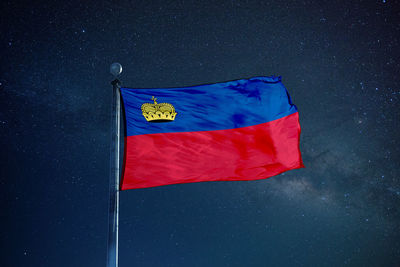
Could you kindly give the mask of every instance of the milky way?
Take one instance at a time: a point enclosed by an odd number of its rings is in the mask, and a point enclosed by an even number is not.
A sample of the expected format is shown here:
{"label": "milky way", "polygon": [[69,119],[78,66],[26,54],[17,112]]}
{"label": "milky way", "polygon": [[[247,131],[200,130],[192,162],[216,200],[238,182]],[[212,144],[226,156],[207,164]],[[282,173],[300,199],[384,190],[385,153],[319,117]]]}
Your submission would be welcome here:
{"label": "milky way", "polygon": [[261,181],[195,183],[121,192],[120,229],[120,266],[397,266],[400,261],[399,102],[399,14],[393,1],[214,1],[182,1],[45,1],[37,2],[5,1],[1,2],[0,130],[1,134],[0,199],[3,206],[0,241],[5,249],[0,266],[104,266],[106,258],[110,146],[111,76],[108,72],[111,62],[120,62],[124,70],[121,76],[122,84],[129,87],[178,87],[260,76],[280,75],[299,111],[302,130],[300,146],[306,168],[292,171]]}

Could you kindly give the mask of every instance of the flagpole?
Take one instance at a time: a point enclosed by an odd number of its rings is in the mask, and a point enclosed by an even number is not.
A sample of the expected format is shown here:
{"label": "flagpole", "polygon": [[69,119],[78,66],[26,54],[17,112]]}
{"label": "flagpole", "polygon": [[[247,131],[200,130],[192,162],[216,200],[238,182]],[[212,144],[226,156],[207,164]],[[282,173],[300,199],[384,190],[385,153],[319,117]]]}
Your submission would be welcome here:
{"label": "flagpole", "polygon": [[109,198],[109,219],[108,244],[107,267],[118,267],[118,235],[119,213],[119,194],[120,166],[120,81],[116,78],[122,71],[122,66],[118,63],[113,63],[110,68],[110,72],[114,75],[115,79],[111,82],[113,93],[111,125],[111,129],[110,168]]}

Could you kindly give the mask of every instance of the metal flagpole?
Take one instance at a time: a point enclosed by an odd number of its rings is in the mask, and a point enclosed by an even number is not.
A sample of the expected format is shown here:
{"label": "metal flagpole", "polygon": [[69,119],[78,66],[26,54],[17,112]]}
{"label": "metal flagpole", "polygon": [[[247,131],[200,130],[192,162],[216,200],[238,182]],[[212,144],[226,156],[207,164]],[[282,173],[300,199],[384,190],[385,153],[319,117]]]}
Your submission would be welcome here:
{"label": "metal flagpole", "polygon": [[118,267],[118,234],[119,212],[119,198],[120,160],[119,162],[120,154],[120,81],[116,78],[122,71],[122,66],[118,63],[113,63],[110,68],[110,72],[116,77],[111,83],[113,86],[113,95],[112,108],[111,127],[112,131],[111,138],[110,172],[109,197],[109,221],[108,244],[107,267]]}

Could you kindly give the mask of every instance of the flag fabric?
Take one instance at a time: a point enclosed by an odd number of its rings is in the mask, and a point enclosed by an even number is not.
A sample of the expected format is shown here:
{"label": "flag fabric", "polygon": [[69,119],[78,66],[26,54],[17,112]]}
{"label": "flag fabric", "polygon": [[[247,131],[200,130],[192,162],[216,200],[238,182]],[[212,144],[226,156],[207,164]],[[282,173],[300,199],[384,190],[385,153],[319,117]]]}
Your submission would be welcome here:
{"label": "flag fabric", "polygon": [[128,88],[121,88],[123,107],[125,114],[125,151],[121,186],[121,190],[151,187],[171,184],[213,181],[255,180],[267,178],[289,170],[304,167],[299,147],[300,133],[301,131],[298,112],[281,80],[281,77],[257,77],[218,83],[177,88],[140,89]]}

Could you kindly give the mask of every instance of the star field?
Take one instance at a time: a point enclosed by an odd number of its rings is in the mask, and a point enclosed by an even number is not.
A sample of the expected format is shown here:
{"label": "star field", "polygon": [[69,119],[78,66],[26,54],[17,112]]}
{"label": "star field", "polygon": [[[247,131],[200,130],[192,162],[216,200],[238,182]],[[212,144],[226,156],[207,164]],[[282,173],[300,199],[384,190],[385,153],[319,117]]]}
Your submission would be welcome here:
{"label": "star field", "polygon": [[302,128],[301,147],[305,168],[291,171],[260,181],[194,183],[125,191],[120,193],[120,266],[397,266],[400,261],[400,140],[399,136],[400,66],[400,30],[398,5],[393,1],[187,1],[43,1],[36,2],[1,1],[0,74],[0,124],[1,142],[0,178],[2,211],[0,243],[3,249],[0,266],[105,266],[108,222],[108,189],[110,150],[111,75],[107,72],[111,63],[119,62],[123,65],[122,84],[129,87],[178,87],[259,76],[280,75],[298,109]]}

